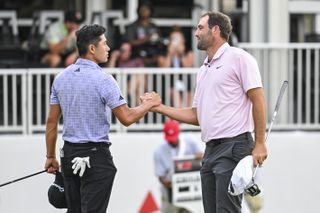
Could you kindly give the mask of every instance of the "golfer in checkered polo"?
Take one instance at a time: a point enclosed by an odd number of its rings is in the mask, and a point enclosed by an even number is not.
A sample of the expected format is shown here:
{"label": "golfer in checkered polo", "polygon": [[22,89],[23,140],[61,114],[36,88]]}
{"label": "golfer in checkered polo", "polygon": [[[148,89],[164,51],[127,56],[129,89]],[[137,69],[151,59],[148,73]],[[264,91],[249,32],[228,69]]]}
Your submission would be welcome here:
{"label": "golfer in checkered polo", "polygon": [[121,123],[127,126],[136,122],[146,114],[152,107],[160,104],[160,96],[153,92],[146,94],[144,101],[138,106],[134,108],[129,108],[121,93],[119,88],[115,80],[111,75],[104,72],[98,64],[107,62],[109,49],[105,35],[105,28],[98,25],[86,25],[76,32],[77,40],[77,46],[80,58],[72,65],[68,67],[58,74],[55,79],[52,86],[50,105],[50,109],[47,121],[46,132],[46,144],[47,146],[45,167],[49,173],[55,173],[59,168],[59,163],[56,157],[56,142],[58,131],[58,122],[62,115],[64,125],[62,137],[64,141],[64,146],[60,153],[62,174],[64,181],[64,187],[68,209],[68,212],[77,213],[105,213],[107,208],[116,171],[109,148],[111,144],[109,137],[110,124],[111,118],[111,111]]}

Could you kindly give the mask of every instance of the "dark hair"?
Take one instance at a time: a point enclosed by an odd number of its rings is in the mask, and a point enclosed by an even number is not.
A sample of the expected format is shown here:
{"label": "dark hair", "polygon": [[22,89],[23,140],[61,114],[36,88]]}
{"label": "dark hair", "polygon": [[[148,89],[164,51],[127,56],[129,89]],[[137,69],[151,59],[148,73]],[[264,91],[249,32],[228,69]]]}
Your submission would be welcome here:
{"label": "dark hair", "polygon": [[71,22],[75,23],[80,24],[84,21],[83,20],[81,13],[79,11],[71,10],[69,11],[65,11],[64,17],[64,21],[67,22]]}
{"label": "dark hair", "polygon": [[171,31],[169,32],[182,32],[182,28],[178,25],[175,25],[171,27]]}
{"label": "dark hair", "polygon": [[219,26],[220,30],[221,31],[220,36],[228,41],[229,39],[229,37],[232,31],[232,26],[230,18],[226,15],[222,13],[218,12],[213,12],[209,11],[201,16],[202,17],[208,16],[209,17],[208,22],[209,28],[212,29],[215,25]]}
{"label": "dark hair", "polygon": [[88,46],[91,44],[95,44],[93,45],[97,46],[101,38],[99,37],[102,35],[106,32],[106,29],[102,26],[95,24],[93,25],[86,25],[84,26],[76,32],[77,42],[76,41],[79,55],[82,56],[86,54],[87,52]]}
{"label": "dark hair", "polygon": [[142,7],[146,7],[149,8],[151,14],[153,14],[154,10],[153,12],[153,6],[151,2],[149,1],[142,1],[138,6],[137,11],[138,16],[139,14],[139,12]]}

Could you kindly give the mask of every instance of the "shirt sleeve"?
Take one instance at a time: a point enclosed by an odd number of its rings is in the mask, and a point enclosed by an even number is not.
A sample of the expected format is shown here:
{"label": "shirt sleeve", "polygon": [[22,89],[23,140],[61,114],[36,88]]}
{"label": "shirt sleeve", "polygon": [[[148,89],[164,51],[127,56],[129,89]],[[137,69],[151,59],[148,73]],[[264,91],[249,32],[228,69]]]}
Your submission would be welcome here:
{"label": "shirt sleeve", "polygon": [[198,101],[197,98],[198,94],[197,96],[197,89],[196,87],[194,94],[192,105],[192,108],[197,108]]}
{"label": "shirt sleeve", "polygon": [[243,86],[244,91],[246,91],[246,92],[251,89],[256,88],[262,87],[262,83],[259,68],[257,62],[253,56],[246,52],[243,52],[245,53],[241,55],[240,60],[240,70],[239,68],[240,73],[238,73]]}
{"label": "shirt sleeve", "polygon": [[126,101],[125,101],[118,85],[114,78],[110,75],[107,75],[106,78],[103,79],[101,87],[101,97],[104,102],[111,109],[113,109],[124,104],[126,104]]}
{"label": "shirt sleeve", "polygon": [[55,85],[54,82],[51,88],[50,103],[50,105],[53,105],[60,104],[57,94],[57,92],[55,88]]}

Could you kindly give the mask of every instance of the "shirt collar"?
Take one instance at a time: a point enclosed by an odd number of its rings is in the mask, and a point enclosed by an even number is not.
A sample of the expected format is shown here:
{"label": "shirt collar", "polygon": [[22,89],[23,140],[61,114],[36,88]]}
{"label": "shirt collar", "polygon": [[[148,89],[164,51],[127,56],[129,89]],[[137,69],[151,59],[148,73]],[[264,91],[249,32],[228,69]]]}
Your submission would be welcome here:
{"label": "shirt collar", "polygon": [[83,65],[91,67],[102,70],[102,68],[96,63],[90,60],[82,58],[78,58],[75,64],[78,65]]}
{"label": "shirt collar", "polygon": [[208,55],[204,61],[204,65],[207,65],[212,63],[213,61],[214,60],[215,60],[221,57],[221,56],[226,50],[226,49],[230,47],[230,46],[226,41],[224,44],[219,47],[219,48],[210,62],[208,62]]}

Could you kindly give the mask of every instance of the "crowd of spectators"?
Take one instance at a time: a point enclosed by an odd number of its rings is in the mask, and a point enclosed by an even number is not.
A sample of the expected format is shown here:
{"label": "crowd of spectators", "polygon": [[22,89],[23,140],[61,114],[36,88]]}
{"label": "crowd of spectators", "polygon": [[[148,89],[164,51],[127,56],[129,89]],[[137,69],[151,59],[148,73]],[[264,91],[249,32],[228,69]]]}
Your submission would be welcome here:
{"label": "crowd of spectators", "polygon": [[[156,24],[151,19],[153,11],[152,5],[148,2],[144,2],[138,6],[137,13],[137,19],[126,27],[126,31],[122,36],[122,41],[120,47],[112,51],[107,67],[149,67],[170,68],[193,67],[193,54],[191,50],[187,48],[185,36],[183,31],[179,26],[175,26],[165,35]],[[166,81],[165,72],[162,81],[162,85],[164,97],[169,97],[170,104],[181,107],[183,106],[183,93],[187,92],[187,100],[185,105],[191,106],[191,79],[190,75],[187,75],[187,82],[182,79],[182,75],[176,75],[179,77],[175,77],[172,73],[169,80],[170,89],[165,89]],[[128,100],[133,104],[137,104],[139,101],[139,95],[146,91],[148,87],[148,83],[147,76],[143,74],[134,74],[127,77],[128,89]]]}
{"label": "crowd of spectators", "polygon": [[[125,27],[125,32],[116,38],[106,38],[111,41],[117,40],[111,49],[109,55],[110,57],[108,63],[100,65],[106,67],[134,68],[145,67],[176,68],[193,67],[194,56],[192,51],[187,44],[186,34],[180,26],[175,26],[165,32],[161,32],[161,28],[152,22],[153,8],[150,2],[146,1],[140,3],[137,9],[137,19]],[[62,68],[74,63],[78,57],[76,47],[75,32],[85,23],[80,11],[66,11],[64,15],[64,20],[59,20],[50,24],[37,43],[39,51],[35,53],[35,47],[29,47],[29,52],[32,52],[32,58],[36,58],[36,63],[33,62],[31,66],[36,65],[35,67]],[[183,74],[171,74],[169,78],[163,72],[162,84],[163,92],[165,97],[169,98],[170,104],[179,107],[191,105],[192,94],[191,81],[191,75]],[[133,105],[139,104],[139,96],[148,90],[148,82],[147,75],[143,74],[130,74],[127,80],[127,93],[128,101]],[[170,85],[169,89],[165,89],[165,85]],[[30,67],[30,63],[24,67]]]}

